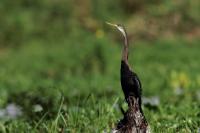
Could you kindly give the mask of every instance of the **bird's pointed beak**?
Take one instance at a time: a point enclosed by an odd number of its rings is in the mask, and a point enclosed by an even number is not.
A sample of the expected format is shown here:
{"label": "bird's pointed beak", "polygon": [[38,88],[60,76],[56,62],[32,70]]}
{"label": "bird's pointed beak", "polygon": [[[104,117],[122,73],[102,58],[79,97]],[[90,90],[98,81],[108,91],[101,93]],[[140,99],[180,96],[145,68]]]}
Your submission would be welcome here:
{"label": "bird's pointed beak", "polygon": [[117,27],[117,25],[115,24],[109,23],[111,22],[107,22],[105,23],[111,26]]}

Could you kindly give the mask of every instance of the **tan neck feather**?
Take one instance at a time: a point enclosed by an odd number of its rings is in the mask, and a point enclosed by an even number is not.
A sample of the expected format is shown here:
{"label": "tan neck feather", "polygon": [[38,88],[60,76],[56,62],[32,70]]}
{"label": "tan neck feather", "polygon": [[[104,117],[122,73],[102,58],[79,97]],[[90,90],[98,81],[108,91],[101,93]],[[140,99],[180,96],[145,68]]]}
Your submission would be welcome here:
{"label": "tan neck feather", "polygon": [[128,41],[127,34],[125,34],[124,37],[124,43],[122,51],[122,59],[128,66]]}

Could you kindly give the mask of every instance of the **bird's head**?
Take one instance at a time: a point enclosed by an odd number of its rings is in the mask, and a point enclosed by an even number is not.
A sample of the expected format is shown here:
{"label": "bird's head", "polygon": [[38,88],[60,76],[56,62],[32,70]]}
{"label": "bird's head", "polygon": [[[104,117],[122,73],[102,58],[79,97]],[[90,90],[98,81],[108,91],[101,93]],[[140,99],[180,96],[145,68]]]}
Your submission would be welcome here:
{"label": "bird's head", "polygon": [[126,35],[126,31],[124,27],[125,26],[123,26],[120,24],[113,24],[109,22],[107,22],[105,23],[116,28],[122,33],[124,37],[128,36]]}

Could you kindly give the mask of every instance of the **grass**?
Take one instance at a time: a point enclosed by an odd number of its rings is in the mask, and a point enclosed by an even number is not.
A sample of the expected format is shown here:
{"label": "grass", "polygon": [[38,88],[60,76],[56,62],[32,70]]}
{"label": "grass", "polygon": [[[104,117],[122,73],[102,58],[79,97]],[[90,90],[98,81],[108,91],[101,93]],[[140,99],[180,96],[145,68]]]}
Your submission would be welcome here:
{"label": "grass", "polygon": [[[3,132],[64,132],[99,132],[108,131],[115,126],[116,123],[122,116],[119,109],[119,104],[123,103],[123,96],[120,85],[119,77],[121,50],[121,45],[110,41],[106,38],[95,38],[92,34],[82,40],[81,44],[76,40],[67,40],[60,42],[53,42],[33,41],[18,48],[13,47],[0,49],[0,107],[5,108],[8,103],[14,103],[18,105],[22,108],[23,115],[16,119],[0,119],[0,131]],[[153,132],[198,132],[200,125],[200,98],[199,94],[200,80],[199,66],[200,64],[199,47],[200,49],[199,40],[189,42],[182,39],[169,41],[163,40],[152,42],[136,42],[134,46],[130,45],[130,64],[140,77],[143,87],[143,96],[148,97],[157,96],[160,100],[160,104],[154,107],[150,106],[144,106],[144,112]],[[34,105],[40,105],[43,110],[36,112],[34,111]],[[174,92],[179,88],[181,88],[181,95]]]}

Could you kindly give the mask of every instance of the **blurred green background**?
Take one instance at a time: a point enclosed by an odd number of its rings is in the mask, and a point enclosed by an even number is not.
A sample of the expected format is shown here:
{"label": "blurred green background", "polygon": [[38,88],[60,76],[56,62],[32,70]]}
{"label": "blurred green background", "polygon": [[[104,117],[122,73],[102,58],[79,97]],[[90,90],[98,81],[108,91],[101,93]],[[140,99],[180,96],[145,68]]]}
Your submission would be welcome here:
{"label": "blurred green background", "polygon": [[127,108],[123,100],[123,94],[121,89],[119,76],[122,39],[118,32],[104,23],[106,21],[123,24],[127,30],[130,42],[130,53],[129,60],[131,65],[139,76],[143,85],[144,109],[145,114],[153,132],[198,132],[200,127],[200,69],[199,71],[200,59],[199,53],[200,45],[200,0],[153,0],[149,1],[145,0],[117,0],[113,1],[91,0],[19,0],[15,1],[1,0],[0,5],[0,132],[98,132],[109,131],[114,128],[116,123],[122,116],[119,109],[120,104]]}

